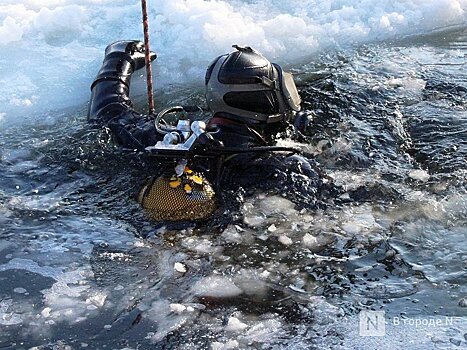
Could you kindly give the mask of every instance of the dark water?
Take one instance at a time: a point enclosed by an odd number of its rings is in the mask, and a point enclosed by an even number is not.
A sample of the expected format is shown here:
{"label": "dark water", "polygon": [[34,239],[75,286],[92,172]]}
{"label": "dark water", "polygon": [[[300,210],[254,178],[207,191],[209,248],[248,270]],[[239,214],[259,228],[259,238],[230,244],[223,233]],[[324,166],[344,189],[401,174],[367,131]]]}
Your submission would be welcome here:
{"label": "dark water", "polygon": [[[467,31],[463,29],[400,41],[361,47],[354,51],[327,53],[296,69],[304,106],[316,113],[308,134],[298,146],[311,153],[340,190],[315,209],[302,209],[280,193],[257,191],[234,197],[237,203],[208,222],[171,228],[148,220],[133,199],[146,177],[157,171],[156,163],[117,149],[104,132],[86,128],[85,108],[3,127],[0,137],[0,349],[75,349],[88,348],[135,349],[396,349],[465,349],[467,338],[467,197],[466,188],[467,124]],[[386,311],[386,337],[359,337],[358,319],[361,310]],[[157,98],[165,104],[203,101],[201,90],[175,87]],[[405,325],[396,325],[395,317],[407,320]]]}

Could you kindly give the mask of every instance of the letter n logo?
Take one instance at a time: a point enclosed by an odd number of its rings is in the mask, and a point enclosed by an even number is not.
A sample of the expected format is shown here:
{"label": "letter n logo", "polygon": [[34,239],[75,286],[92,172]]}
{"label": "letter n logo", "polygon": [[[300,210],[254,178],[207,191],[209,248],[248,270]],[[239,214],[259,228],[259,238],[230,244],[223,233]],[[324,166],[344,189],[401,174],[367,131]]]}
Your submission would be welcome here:
{"label": "letter n logo", "polygon": [[361,311],[359,315],[359,332],[360,336],[385,336],[385,311]]}

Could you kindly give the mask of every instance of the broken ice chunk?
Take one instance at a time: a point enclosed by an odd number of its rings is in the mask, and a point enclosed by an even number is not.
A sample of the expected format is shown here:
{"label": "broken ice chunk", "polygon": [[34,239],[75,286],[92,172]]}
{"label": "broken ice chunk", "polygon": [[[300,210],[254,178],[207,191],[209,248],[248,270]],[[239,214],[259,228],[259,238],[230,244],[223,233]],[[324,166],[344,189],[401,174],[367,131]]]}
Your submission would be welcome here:
{"label": "broken ice chunk", "polygon": [[226,325],[225,330],[231,332],[240,332],[244,330],[248,327],[246,323],[241,322],[238,318],[234,317],[230,317],[228,320],[228,324]]}
{"label": "broken ice chunk", "polygon": [[175,313],[179,314],[185,311],[187,308],[182,304],[172,303],[174,304],[170,304],[170,310]]}
{"label": "broken ice chunk", "polygon": [[277,226],[276,228],[275,224],[271,224],[268,228],[269,233],[270,232],[274,232],[277,231]]}
{"label": "broken ice chunk", "polygon": [[238,296],[244,292],[232,282],[229,278],[222,276],[214,276],[206,277],[200,280],[193,286],[193,290],[195,294],[201,297],[224,298],[228,298]]}
{"label": "broken ice chunk", "polygon": [[179,262],[176,262],[174,265],[174,270],[180,273],[186,273],[187,271],[187,269],[185,265]]}
{"label": "broken ice chunk", "polygon": [[286,246],[288,246],[292,244],[293,243],[291,238],[288,237],[284,235],[280,235],[282,236],[279,236],[278,241],[282,244]]}

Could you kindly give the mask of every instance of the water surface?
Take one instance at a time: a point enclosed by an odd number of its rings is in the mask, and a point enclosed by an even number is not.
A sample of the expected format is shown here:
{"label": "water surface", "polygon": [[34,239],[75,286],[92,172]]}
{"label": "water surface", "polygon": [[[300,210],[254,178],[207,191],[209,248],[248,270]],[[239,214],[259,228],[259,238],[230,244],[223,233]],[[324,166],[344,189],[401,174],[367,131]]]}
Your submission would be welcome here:
{"label": "water surface", "polygon": [[[103,131],[89,129],[85,122],[86,106],[4,127],[0,136],[0,349],[70,349],[93,348],[132,349],[249,349],[391,349],[400,347],[416,349],[454,349],[466,347],[467,195],[466,191],[467,115],[466,28],[462,28],[396,41],[365,45],[352,50],[332,50],[294,68],[305,108],[315,112],[309,135],[296,145],[311,153],[339,191],[325,196],[316,195],[317,205],[302,205],[281,192],[242,189],[234,204],[207,222],[173,227],[150,221],[133,199],[146,178],[157,170],[158,164],[116,148]],[[358,315],[361,310],[386,311],[386,338],[366,338],[358,336]],[[165,104],[202,101],[202,89],[174,86],[157,99]],[[394,325],[394,318],[442,320],[443,326]],[[307,184],[307,178],[298,178],[296,185]]]}

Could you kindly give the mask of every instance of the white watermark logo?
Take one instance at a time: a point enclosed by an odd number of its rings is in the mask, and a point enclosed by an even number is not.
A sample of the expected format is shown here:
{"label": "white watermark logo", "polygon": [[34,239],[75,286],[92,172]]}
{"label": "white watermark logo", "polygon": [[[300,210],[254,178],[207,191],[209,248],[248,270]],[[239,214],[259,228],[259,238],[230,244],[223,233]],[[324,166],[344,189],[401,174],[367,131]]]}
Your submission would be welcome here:
{"label": "white watermark logo", "polygon": [[[386,335],[386,319],[384,311],[374,311],[364,310],[359,313],[359,332],[360,336],[381,337]],[[453,326],[454,322],[454,317],[434,318],[432,317],[422,318],[394,317],[387,320],[389,327],[397,327],[397,326],[421,328]]]}
{"label": "white watermark logo", "polygon": [[384,311],[361,311],[359,315],[359,332],[360,336],[371,336],[376,337],[385,336],[386,332],[385,313]]}

